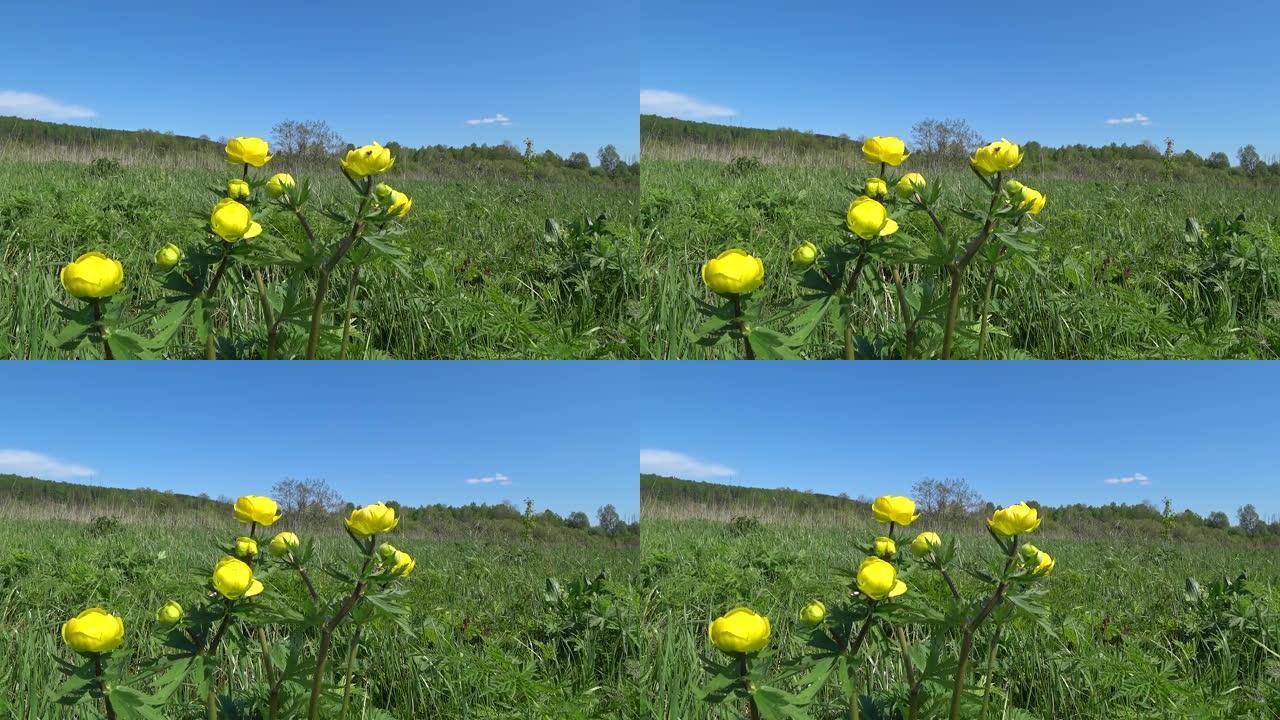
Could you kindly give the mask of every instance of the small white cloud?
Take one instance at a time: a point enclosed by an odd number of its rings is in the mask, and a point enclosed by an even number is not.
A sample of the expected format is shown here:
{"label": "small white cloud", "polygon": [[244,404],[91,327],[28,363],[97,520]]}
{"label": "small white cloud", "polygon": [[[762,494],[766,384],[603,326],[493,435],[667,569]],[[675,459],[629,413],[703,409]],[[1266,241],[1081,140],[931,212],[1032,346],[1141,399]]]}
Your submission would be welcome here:
{"label": "small white cloud", "polygon": [[1110,125],[1135,124],[1134,123],[1144,126],[1150,126],[1151,122],[1150,118],[1141,113],[1136,113],[1132,116],[1117,118],[1108,118],[1105,122]]}
{"label": "small white cloud", "polygon": [[0,115],[8,115],[37,120],[62,120],[91,118],[97,116],[94,110],[84,107],[65,104],[44,96],[31,93],[8,90],[0,90]]}
{"label": "small white cloud", "polygon": [[18,449],[0,449],[0,472],[26,476],[53,479],[88,477],[96,474],[94,469],[75,463],[70,463],[36,452]]}
{"label": "small white cloud", "polygon": [[1150,478],[1141,473],[1134,473],[1133,475],[1120,477],[1109,477],[1104,480],[1105,484],[1118,485],[1136,484],[1146,486],[1151,484]]}
{"label": "small white cloud", "polygon": [[732,117],[738,115],[735,110],[726,106],[707,103],[684,94],[665,90],[643,89],[640,93],[640,113],[689,119],[698,119]]}
{"label": "small white cloud", "polygon": [[729,477],[737,474],[734,469],[718,463],[703,461],[679,452],[657,449],[641,449],[640,454],[640,468],[641,472],[685,478]]}
{"label": "small white cloud", "polygon": [[469,478],[464,481],[467,484],[474,485],[497,484],[503,486],[508,486],[512,484],[511,480],[505,475],[501,473],[496,473],[490,476],[473,478]]}
{"label": "small white cloud", "polygon": [[501,113],[498,113],[493,116],[469,119],[464,122],[469,125],[481,125],[496,124],[502,126],[510,126],[512,122],[510,118]]}

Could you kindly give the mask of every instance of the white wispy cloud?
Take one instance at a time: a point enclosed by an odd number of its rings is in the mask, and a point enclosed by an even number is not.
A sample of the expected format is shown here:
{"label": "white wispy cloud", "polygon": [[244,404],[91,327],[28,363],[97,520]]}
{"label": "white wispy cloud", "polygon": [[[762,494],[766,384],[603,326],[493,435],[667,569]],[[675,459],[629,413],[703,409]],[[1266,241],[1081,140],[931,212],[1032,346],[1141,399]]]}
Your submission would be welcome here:
{"label": "white wispy cloud", "polygon": [[1135,124],[1134,123],[1144,126],[1150,126],[1151,122],[1150,118],[1141,113],[1135,113],[1134,115],[1125,117],[1115,118],[1108,118],[1105,122],[1110,125]]}
{"label": "white wispy cloud", "polygon": [[97,116],[94,110],[80,106],[65,104],[48,97],[31,93],[11,90],[0,90],[0,115],[8,115],[37,120],[63,120],[91,118]]}
{"label": "white wispy cloud", "polygon": [[503,486],[510,486],[512,482],[509,477],[501,473],[496,473],[492,475],[483,477],[469,478],[464,481],[467,484],[472,485],[497,484]]}
{"label": "white wispy cloud", "polygon": [[80,464],[67,462],[33,451],[18,449],[0,449],[0,472],[19,475],[49,479],[61,479],[94,476],[95,470]]}
{"label": "white wispy cloud", "polygon": [[640,113],[688,119],[699,119],[733,117],[738,114],[735,110],[726,106],[704,102],[688,95],[672,91],[652,89],[641,89],[640,94]]}
{"label": "white wispy cloud", "polygon": [[692,479],[733,476],[737,473],[734,469],[718,463],[703,461],[680,452],[658,449],[641,449],[640,454],[640,468],[642,472]]}
{"label": "white wispy cloud", "polygon": [[1131,475],[1119,477],[1109,477],[1104,480],[1105,484],[1118,485],[1136,484],[1146,486],[1151,484],[1150,478],[1141,473],[1135,473]]}
{"label": "white wispy cloud", "polygon": [[494,116],[469,119],[464,122],[469,125],[481,125],[496,124],[502,126],[509,126],[513,123],[509,117],[501,113],[494,114]]}

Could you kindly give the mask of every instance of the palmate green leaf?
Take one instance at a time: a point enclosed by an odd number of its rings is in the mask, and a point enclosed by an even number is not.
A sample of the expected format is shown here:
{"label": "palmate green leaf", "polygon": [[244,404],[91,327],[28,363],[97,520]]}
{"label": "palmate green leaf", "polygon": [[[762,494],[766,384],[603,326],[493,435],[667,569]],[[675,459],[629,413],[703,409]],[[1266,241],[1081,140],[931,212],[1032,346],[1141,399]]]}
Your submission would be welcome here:
{"label": "palmate green leaf", "polygon": [[59,704],[72,705],[78,702],[84,695],[97,688],[97,682],[95,672],[92,664],[87,662],[83,665],[79,666],[59,660],[60,664],[64,665],[63,670],[68,676],[61,684],[51,689],[49,693],[50,699]]}
{"label": "palmate green leaf", "polygon": [[741,679],[737,667],[732,663],[722,665],[710,660],[704,660],[704,668],[711,677],[707,684],[700,688],[698,692],[700,698],[705,701],[714,704],[722,703],[737,690],[741,689]]}
{"label": "palmate green leaf", "polygon": [[801,704],[796,704],[793,696],[780,689],[766,685],[761,685],[752,696],[755,702],[762,720],[811,720]]}
{"label": "palmate green leaf", "polygon": [[130,331],[121,329],[114,329],[106,337],[107,343],[111,350],[115,359],[126,360],[144,359],[154,356],[147,347],[147,341],[140,336]]}
{"label": "palmate green leaf", "polygon": [[782,360],[799,359],[799,355],[792,345],[792,338],[776,331],[763,327],[753,327],[747,337],[748,341],[758,360]]}
{"label": "palmate green leaf", "polygon": [[111,688],[110,699],[118,720],[169,720],[157,707],[158,703],[156,699],[140,691],[125,685],[117,685]]}
{"label": "palmate green leaf", "polygon": [[804,308],[791,322],[789,326],[792,332],[789,344],[793,347],[798,347],[804,344],[812,333],[822,322],[826,318],[835,302],[835,295],[828,294],[821,296],[814,296],[805,299],[806,303]]}

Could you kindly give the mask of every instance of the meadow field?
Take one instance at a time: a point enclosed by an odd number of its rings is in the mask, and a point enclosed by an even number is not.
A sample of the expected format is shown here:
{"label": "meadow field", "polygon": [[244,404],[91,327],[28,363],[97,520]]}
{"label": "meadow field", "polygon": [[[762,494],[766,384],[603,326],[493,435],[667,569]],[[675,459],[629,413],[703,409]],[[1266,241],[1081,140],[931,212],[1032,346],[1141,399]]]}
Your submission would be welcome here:
{"label": "meadow field", "polygon": [[[1084,171],[1025,163],[1012,176],[1047,195],[1047,207],[1029,224],[1039,231],[1018,237],[1019,251],[996,270],[988,304],[984,358],[1276,358],[1280,350],[1280,196],[1275,184],[1221,172],[1188,171],[1178,164],[1165,174],[1158,161],[1144,165],[1133,160],[1094,164]],[[785,337],[800,358],[844,357],[839,322],[817,322],[804,301],[815,287],[791,267],[791,251],[806,241],[831,255],[841,243],[842,218],[866,178],[877,173],[852,150],[825,154],[774,148],[699,146],[643,140],[642,195],[646,266],[652,274],[645,306],[652,317],[640,346],[650,356],[664,358],[737,357],[739,349],[725,342],[711,348],[699,342],[704,321],[696,301],[716,302],[699,277],[700,266],[726,249],[738,247],[763,259],[766,280],[750,301],[761,306],[760,324]],[[921,307],[921,286],[941,281],[943,271],[916,260],[867,267],[853,305],[859,357],[900,357],[905,333],[904,304],[920,316],[939,311]],[[974,206],[985,189],[962,160],[941,164],[912,156],[895,173],[918,171],[941,190],[938,207]],[[978,357],[979,305],[989,280],[982,256],[964,281],[958,357]],[[899,206],[892,214],[910,244],[921,245],[933,232],[927,213]],[[945,212],[941,220],[967,238],[978,230],[977,219]],[[931,323],[924,324],[916,357],[932,357]],[[893,273],[899,273],[905,294],[895,292]]]}
{"label": "meadow field", "polygon": [[[1118,720],[1239,718],[1280,719],[1280,557],[1275,548],[1239,536],[1149,532],[1149,525],[1112,523],[1081,533],[1054,523],[1050,515],[1033,539],[1056,559],[1056,569],[1037,583],[1044,591],[1035,604],[1044,614],[1017,610],[993,646],[991,630],[977,633],[972,702],[983,709],[960,715],[967,718]],[[800,610],[815,599],[832,608],[850,595],[851,580],[832,568],[856,568],[871,538],[886,531],[868,512],[819,513],[811,517],[785,510],[775,515],[767,505],[709,508],[672,502],[660,494],[642,494],[642,573],[646,589],[646,645],[655,657],[651,689],[668,718],[727,720],[747,716],[739,704],[711,705],[701,698],[713,680],[706,663],[724,660],[708,640],[708,623],[733,608],[745,605],[771,619],[769,672],[778,676],[807,653],[808,626],[801,622]],[[862,718],[905,718],[908,690],[896,644],[874,633],[855,665],[864,678]],[[956,541],[954,578],[962,595],[969,596],[980,583],[973,575],[993,548],[982,521],[939,524],[925,515],[899,536],[909,538],[926,529]],[[946,607],[947,586],[934,574],[914,565],[905,575],[907,607]],[[841,684],[829,679],[796,718],[856,718]],[[937,627],[907,621],[905,638],[920,652],[911,656],[922,665]],[[941,657],[955,657],[959,633],[942,635]],[[793,670],[781,689],[802,694],[801,671]],[[900,553],[910,556],[905,540],[899,540]]]}
{"label": "meadow field", "polygon": [[[412,211],[400,223],[404,231],[378,244],[388,252],[363,266],[356,286],[350,262],[338,267],[330,294],[334,327],[323,340],[321,356],[357,358],[571,358],[630,357],[627,341],[634,318],[627,301],[638,296],[638,187],[634,179],[610,178],[600,173],[531,167],[525,173],[517,159],[515,171],[482,162],[445,168],[404,162],[381,178],[413,199]],[[145,339],[164,334],[146,315],[176,293],[165,287],[152,256],[169,242],[191,254],[208,237],[209,213],[230,174],[219,145],[206,152],[165,154],[20,147],[0,153],[0,357],[22,359],[96,357],[98,347],[63,350],[57,337],[64,322],[52,302],[75,304],[59,284],[59,269],[88,251],[97,250],[121,261],[126,271],[122,317],[140,321],[128,330]],[[243,264],[228,275],[215,316],[218,358],[262,358],[268,345],[264,312],[253,273]],[[281,171],[311,182],[310,221],[320,237],[340,237],[343,225],[320,212],[337,198],[351,194],[334,158],[325,163],[292,164],[281,157],[262,169],[262,179]],[[285,321],[275,357],[301,357],[306,325],[289,306],[296,303],[285,286],[286,268],[276,264],[262,269],[277,321]],[[295,218],[281,208],[254,210],[265,231],[257,249],[268,254],[297,247],[306,235]],[[169,358],[206,357],[194,323],[187,321],[163,347],[146,356]],[[295,294],[305,299],[316,286],[312,275]]]}
{"label": "meadow field", "polygon": [[[644,659],[640,646],[636,542],[548,523],[495,522],[417,523],[407,520],[387,538],[416,559],[416,570],[400,579],[399,601],[406,613],[360,624],[360,650],[350,652],[352,633],[340,631],[334,642],[334,694],[325,698],[320,717],[331,718],[641,718],[648,700],[634,680]],[[59,636],[59,625],[86,607],[101,606],[124,618],[125,642],[114,655],[129,652],[130,673],[157,658],[178,654],[157,623],[156,609],[174,599],[192,616],[209,592],[209,572],[222,553],[218,549],[249,527],[235,522],[230,511],[104,514],[85,522],[58,517],[88,518],[91,508],[5,503],[0,568],[0,716],[33,720],[102,718],[102,705],[87,698],[72,706],[57,705],[63,662],[75,658]],[[298,640],[303,657],[314,652],[316,636],[289,624],[270,624],[256,640],[248,624],[231,623],[218,660],[219,718],[262,718],[273,668],[265,667],[258,640],[272,649],[276,674],[293,665],[285,658]],[[352,550],[340,523],[286,518],[270,531],[291,530],[316,544],[311,576],[321,597],[338,591],[339,581],[328,573]],[[258,569],[266,587],[257,602],[302,608],[306,590],[296,574],[279,567],[269,571],[265,541]],[[213,718],[192,674],[182,678],[158,714],[118,715],[176,720]],[[137,690],[153,692],[150,680]]]}

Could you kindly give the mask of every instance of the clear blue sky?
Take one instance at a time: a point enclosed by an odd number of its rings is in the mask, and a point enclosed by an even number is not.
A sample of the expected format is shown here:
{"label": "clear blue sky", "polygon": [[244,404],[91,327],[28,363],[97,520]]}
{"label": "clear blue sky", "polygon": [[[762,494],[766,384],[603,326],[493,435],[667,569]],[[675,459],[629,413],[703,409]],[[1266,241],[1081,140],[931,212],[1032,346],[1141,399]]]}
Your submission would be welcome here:
{"label": "clear blue sky", "polygon": [[638,404],[639,447],[650,450],[640,469],[730,484],[805,489],[832,494],[868,495],[906,494],[920,478],[964,478],[987,499],[1001,504],[1034,498],[1048,504],[1160,501],[1168,495],[1178,510],[1189,507],[1203,514],[1220,509],[1233,517],[1238,506],[1252,501],[1264,517],[1280,516],[1280,364],[1263,362],[1109,362],[867,363],[651,363]]}
{"label": "clear blue sky", "polygon": [[[409,146],[518,143],[531,137],[539,150],[594,152],[611,142],[625,158],[638,153],[638,122],[635,109],[638,42],[633,4],[579,0],[468,2],[353,2],[281,0],[237,5],[144,1],[117,3],[74,0],[60,3],[10,2],[3,8],[7,32],[0,53],[0,114],[21,114],[16,107],[41,108],[41,118],[110,128],[170,130],[188,136],[266,135],[280,119],[324,119],[351,143],[396,140]],[[468,125],[465,121],[496,117],[500,114],[511,121]],[[12,93],[37,95],[36,101]]]}
{"label": "clear blue sky", "polygon": [[624,394],[610,363],[472,362],[263,363],[107,363],[37,362],[7,363],[0,371],[0,396],[5,400],[0,422],[0,471],[115,487],[147,487],[213,495],[266,494],[280,478],[323,478],[357,504],[392,498],[412,505],[516,502],[522,509],[525,496],[562,514],[581,509],[594,517],[597,507],[611,502],[625,518],[638,513],[634,436]]}
{"label": "clear blue sky", "polygon": [[1264,158],[1280,154],[1280,95],[1276,92],[1280,58],[1273,50],[1280,5],[1270,0],[1246,0],[1208,4],[1154,0],[1005,3],[938,0],[858,6],[845,2],[778,2],[770,0],[655,0],[640,14],[642,87],[682,94],[700,101],[703,106],[686,106],[686,118],[717,109],[735,111],[731,116],[712,114],[702,119],[754,127],[787,127],[850,136],[885,134],[907,137],[912,124],[925,117],[965,119],[984,136],[1057,145],[1155,142],[1162,150],[1164,137],[1173,136],[1179,149],[1228,152],[1234,164],[1236,148],[1252,142]]}

